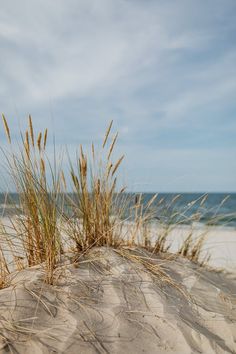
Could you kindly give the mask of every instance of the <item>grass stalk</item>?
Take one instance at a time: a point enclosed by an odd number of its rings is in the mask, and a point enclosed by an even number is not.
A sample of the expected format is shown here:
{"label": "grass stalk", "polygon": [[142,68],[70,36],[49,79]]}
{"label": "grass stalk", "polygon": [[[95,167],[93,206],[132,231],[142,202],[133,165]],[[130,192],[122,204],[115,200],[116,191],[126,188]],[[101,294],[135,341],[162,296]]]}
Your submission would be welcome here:
{"label": "grass stalk", "polygon": [[58,224],[59,217],[58,208],[58,200],[61,190],[61,183],[59,173],[53,169],[48,159],[46,154],[47,130],[45,130],[44,137],[43,146],[41,146],[42,133],[40,132],[37,139],[37,144],[35,144],[35,135],[31,116],[29,116],[29,122],[28,129],[21,136],[21,141],[18,153],[15,153],[12,147],[10,136],[10,131],[6,119],[3,115],[3,122],[10,146],[10,152],[5,154],[8,169],[19,197],[21,217],[12,223],[16,233],[22,242],[28,266],[32,266],[43,263],[45,264],[46,274],[46,280],[49,284],[53,282],[53,272],[59,256],[61,246],[60,241],[60,236]]}

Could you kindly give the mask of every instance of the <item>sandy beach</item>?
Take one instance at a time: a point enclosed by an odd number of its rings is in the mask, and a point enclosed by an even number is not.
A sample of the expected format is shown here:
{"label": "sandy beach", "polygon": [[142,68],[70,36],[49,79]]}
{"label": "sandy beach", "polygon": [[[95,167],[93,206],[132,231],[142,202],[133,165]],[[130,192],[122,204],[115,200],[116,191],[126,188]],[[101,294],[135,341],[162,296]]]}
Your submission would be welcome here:
{"label": "sandy beach", "polygon": [[[234,228],[211,227],[207,231],[204,252],[209,252],[211,256],[208,267],[201,267],[185,258],[168,253],[161,255],[154,255],[140,248],[117,250],[104,247],[94,248],[84,256],[77,258],[68,254],[62,257],[61,263],[57,268],[55,274],[56,281],[53,287],[44,283],[44,273],[42,267],[37,266],[11,274],[11,286],[0,291],[1,317],[0,323],[1,329],[1,353],[39,354],[48,353],[128,353],[177,353],[181,354],[200,353],[236,353],[236,232]],[[172,245],[170,251],[175,252],[179,244],[189,231],[189,226],[174,228],[168,237]],[[127,254],[141,257],[145,262],[141,263],[129,258]],[[197,227],[194,232],[196,238],[207,230]],[[150,263],[157,270],[157,274],[149,269]],[[144,265],[147,260],[149,266]]]}
{"label": "sandy beach", "polygon": [[[223,269],[234,272],[236,269],[236,229],[232,227],[214,226],[204,227],[204,225],[199,226],[195,226],[193,229],[193,238],[196,239],[204,235],[205,235],[201,258],[204,259],[209,255],[210,257],[208,263],[209,266],[216,268]],[[182,226],[174,227],[169,236],[170,244],[171,244],[170,251],[175,252],[178,248],[181,243],[181,241],[185,239],[189,233],[191,227],[187,226]]]}
{"label": "sandy beach", "polygon": [[[221,269],[233,272],[236,270],[236,227],[216,226],[204,226],[204,224],[191,225],[173,225],[169,228],[167,240],[167,245],[170,245],[169,252],[176,253],[183,242],[191,232],[192,234],[193,240],[197,240],[202,236],[204,236],[204,243],[202,249],[201,260],[206,259],[209,255],[208,265],[216,269]],[[11,239],[15,247],[16,253],[20,256],[22,256],[22,250],[20,246],[20,243],[15,236],[15,233],[11,225],[11,219],[8,217],[2,217],[1,222],[6,228],[8,232],[8,238]],[[149,235],[152,244],[154,244],[158,236],[164,232],[163,226],[156,224],[150,227]],[[126,223],[122,230],[123,237],[127,240],[130,235],[129,228],[130,230],[130,223]],[[12,263],[12,255],[7,244],[4,245],[5,253],[10,263]],[[61,233],[66,246],[68,242],[68,238],[65,234],[65,225],[63,225]],[[136,242],[140,242],[142,240],[143,234],[138,233]]]}
{"label": "sandy beach", "polygon": [[[185,259],[168,260],[152,256],[152,263],[159,265],[164,263],[164,268],[168,278],[161,280],[155,277],[142,266],[131,262],[125,257],[115,251],[104,248],[95,249],[77,264],[59,267],[57,271],[58,281],[54,287],[42,283],[43,275],[39,268],[26,269],[13,277],[11,287],[0,291],[1,315],[1,353],[26,353],[30,354],[53,353],[175,353],[181,354],[200,353],[236,353],[236,275],[210,271],[193,264]],[[150,259],[149,252],[134,250],[133,254],[141,253],[142,257]],[[174,284],[168,283],[170,278]]]}
{"label": "sandy beach", "polygon": [[219,1],[169,0],[76,0],[61,1],[11,0],[1,1],[0,20],[0,258],[0,354],[236,354],[236,99],[236,0]]}
{"label": "sandy beach", "polygon": [[[18,190],[19,208],[9,214],[2,212],[5,217],[0,220],[0,353],[39,354],[66,353],[70,354],[113,353],[206,354],[236,353],[236,227],[208,226],[217,223],[216,213],[209,213],[207,219],[202,218],[206,212],[207,196],[200,196],[182,209],[171,209],[178,196],[173,197],[163,209],[164,219],[158,208],[157,194],[151,195],[146,203],[140,194],[132,197],[122,188],[117,195],[116,188],[117,178],[116,173],[124,157],[111,161],[111,157],[117,137],[116,133],[108,148],[108,156],[105,149],[106,162],[102,170],[103,160],[95,161],[95,152],[92,144],[93,165],[89,165],[89,160],[81,146],[77,172],[72,165],[70,173],[74,189],[73,196],[61,192],[66,186],[63,170],[53,172],[51,168],[51,183],[46,172],[47,158],[44,154],[47,140],[47,129],[44,133],[44,145],[40,144],[43,133],[39,133],[36,147],[32,121],[30,115],[21,160],[13,154],[13,164],[9,166]],[[112,120],[104,137],[103,150],[107,143],[113,122]],[[4,115],[3,120],[8,139],[11,144],[10,132]],[[231,218],[234,214],[234,207],[230,206]],[[217,205],[212,200],[211,211]],[[187,214],[195,205],[196,211]]]}

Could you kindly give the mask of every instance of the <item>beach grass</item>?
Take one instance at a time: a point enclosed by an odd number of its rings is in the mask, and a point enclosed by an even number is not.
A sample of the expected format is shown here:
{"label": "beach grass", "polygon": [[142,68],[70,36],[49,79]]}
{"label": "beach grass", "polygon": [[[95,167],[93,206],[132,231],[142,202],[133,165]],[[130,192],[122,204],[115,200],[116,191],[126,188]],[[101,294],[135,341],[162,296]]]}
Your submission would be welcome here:
{"label": "beach grass", "polygon": [[68,204],[72,213],[72,218],[68,218],[68,223],[69,237],[72,237],[78,251],[85,251],[90,248],[96,246],[117,246],[120,241],[117,227],[121,220],[124,212],[125,202],[125,188],[121,187],[118,191],[117,182],[117,173],[124,157],[124,155],[113,161],[113,153],[118,135],[116,133],[108,146],[112,125],[112,121],[107,130],[99,154],[95,149],[94,144],[91,145],[91,152],[89,157],[80,145],[80,150],[77,154],[75,166],[70,162],[70,174],[73,192],[73,198],[68,199]]}
{"label": "beach grass", "polygon": [[24,254],[27,260],[27,265],[31,267],[35,265],[44,263],[46,272],[46,281],[51,284],[53,280],[53,271],[60,253],[61,246],[59,229],[58,224],[59,220],[58,205],[58,200],[61,190],[61,185],[60,168],[55,169],[51,164],[47,158],[46,152],[47,138],[47,129],[36,136],[34,130],[31,116],[29,116],[28,123],[28,127],[24,133],[21,133],[21,140],[16,151],[13,149],[10,132],[6,118],[3,116],[3,121],[10,148],[5,154],[8,172],[12,179],[14,187],[19,196],[19,209],[21,217],[12,220],[12,227],[16,233],[16,237],[20,239],[24,250]]}
{"label": "beach grass", "polygon": [[[141,193],[127,193],[125,186],[120,185],[120,172],[124,155],[114,158],[118,134],[112,135],[113,121],[109,125],[103,141],[96,149],[93,143],[89,152],[81,145],[76,155],[76,162],[68,155],[67,170],[62,170],[62,160],[55,152],[53,158],[48,158],[48,129],[36,135],[30,115],[27,128],[20,136],[20,142],[15,146],[5,115],[3,122],[9,145],[8,149],[3,152],[8,173],[18,197],[12,213],[4,224],[5,217],[0,219],[0,293],[1,307],[0,330],[0,351],[5,353],[58,352],[92,352],[156,352],[156,348],[162,348],[164,353],[170,347],[173,352],[208,351],[208,349],[221,348],[233,353],[235,341],[231,331],[236,321],[233,309],[235,302],[235,288],[231,279],[206,267],[209,258],[204,255],[204,247],[208,231],[220,220],[224,220],[219,211],[225,202],[225,198],[212,212],[204,226],[196,231],[196,227],[209,211],[206,204],[208,196],[204,195],[190,202],[181,209],[178,204],[181,194],[166,200],[155,194],[148,199]],[[184,232],[177,247],[172,247],[175,242],[176,230],[183,228]],[[5,201],[6,205],[10,197],[6,194]]]}
{"label": "beach grass", "polygon": [[[23,255],[26,260],[26,265],[30,267],[41,264],[45,270],[45,279],[47,283],[52,284],[54,280],[54,271],[60,259],[61,254],[66,246],[62,237],[62,233],[66,234],[75,256],[81,256],[94,247],[111,247],[120,250],[126,250],[124,254],[132,259],[143,261],[138,254],[134,255],[127,253],[127,249],[143,248],[154,254],[170,253],[171,243],[169,236],[175,228],[186,223],[190,225],[188,233],[175,252],[175,256],[185,257],[192,261],[201,265],[207,262],[208,258],[202,259],[202,251],[206,235],[206,229],[196,240],[194,236],[194,223],[199,222],[206,211],[205,204],[208,196],[204,195],[188,204],[182,212],[174,207],[181,195],[176,195],[166,203],[164,199],[158,200],[158,194],[153,195],[148,201],[144,202],[142,194],[132,194],[126,193],[126,187],[119,184],[120,167],[125,155],[115,158],[114,153],[118,137],[118,132],[112,136],[113,121],[109,125],[100,147],[96,148],[92,142],[89,153],[81,146],[76,154],[75,163],[68,155],[69,175],[69,181],[65,180],[61,159],[55,153],[53,163],[48,159],[47,150],[48,130],[35,134],[31,116],[28,119],[28,127],[20,136],[20,141],[15,149],[12,142],[11,133],[7,120],[3,114],[2,119],[9,145],[9,149],[4,152],[6,167],[12,180],[19,197],[19,204],[16,208],[19,216],[11,219],[11,226],[23,249]],[[2,248],[0,248],[0,286],[3,287],[9,273],[9,268]],[[220,215],[216,212],[208,224],[214,223]],[[189,216],[188,212],[194,207],[199,202],[199,208]],[[10,245],[14,259],[18,260],[14,248]],[[72,189],[73,194],[68,192],[68,184]],[[1,233],[2,237],[7,234],[6,230]],[[160,269],[156,274],[164,275]],[[226,200],[226,197],[219,206],[219,209]],[[16,268],[23,268],[21,262]],[[146,261],[147,267],[151,268]]]}
{"label": "beach grass", "polygon": [[[2,242],[0,242],[0,290],[8,285],[8,276],[10,272],[8,265],[7,260],[4,253],[2,246]],[[0,234],[3,235],[4,233],[4,228],[0,222]]]}

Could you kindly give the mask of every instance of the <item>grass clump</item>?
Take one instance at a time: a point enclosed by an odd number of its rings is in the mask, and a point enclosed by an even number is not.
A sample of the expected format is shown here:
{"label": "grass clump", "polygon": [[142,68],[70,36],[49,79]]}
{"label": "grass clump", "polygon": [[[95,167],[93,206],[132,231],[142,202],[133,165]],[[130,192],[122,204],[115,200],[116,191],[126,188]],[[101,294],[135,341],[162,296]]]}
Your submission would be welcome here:
{"label": "grass clump", "polygon": [[[222,225],[227,226],[235,217],[235,213],[226,214],[221,212],[221,209],[229,198],[229,195],[211,207],[208,206],[208,194],[201,195],[185,204],[180,203],[181,193],[170,198],[165,198],[157,199],[154,205],[155,216],[149,220],[146,226],[142,231],[142,235],[149,234],[149,250],[155,253],[173,253],[181,256],[201,265],[207,264],[210,259],[210,255],[204,249],[206,239],[212,226]],[[176,237],[178,237],[179,244],[177,247]]]}
{"label": "grass clump", "polygon": [[41,131],[36,138],[35,136],[31,117],[29,115],[29,121],[28,128],[21,136],[21,142],[18,147],[18,151],[15,153],[11,141],[10,131],[6,118],[2,116],[5,129],[10,146],[10,150],[5,154],[8,170],[13,181],[14,186],[19,196],[19,207],[21,215],[17,220],[12,220],[12,224],[17,236],[21,240],[28,266],[33,266],[44,262],[46,271],[46,280],[49,284],[53,282],[53,272],[59,256],[61,246],[59,228],[58,198],[61,191],[60,173],[60,169],[53,168],[48,160],[45,152],[47,143],[47,128],[42,135]]}
{"label": "grass clump", "polygon": [[80,151],[77,155],[76,168],[70,163],[70,173],[73,191],[73,197],[68,202],[72,211],[72,216],[69,220],[69,234],[73,239],[76,245],[77,251],[84,251],[94,246],[117,246],[121,242],[119,233],[121,220],[125,207],[125,188],[117,189],[117,173],[124,157],[124,155],[113,161],[113,151],[119,134],[115,134],[109,145],[108,144],[112,126],[111,122],[105,135],[100,154],[97,155],[93,143],[91,147],[91,155],[86,154],[81,145]]}
{"label": "grass clump", "polygon": [[[44,264],[46,272],[46,281],[51,284],[53,280],[53,274],[62,250],[62,242],[61,231],[66,229],[67,237],[73,244],[73,248],[77,255],[88,251],[93,247],[108,246],[124,250],[140,247],[149,251],[153,254],[170,253],[173,240],[168,237],[178,226],[189,225],[188,233],[180,245],[173,253],[202,264],[202,252],[206,233],[206,229],[196,239],[195,234],[194,223],[202,221],[204,215],[210,212],[213,216],[206,222],[206,227],[212,223],[221,220],[217,209],[213,212],[205,207],[208,195],[204,195],[189,203],[182,209],[177,205],[181,195],[177,195],[166,202],[163,198],[159,200],[157,193],[145,202],[142,194],[132,194],[126,193],[125,188],[119,185],[118,179],[120,167],[125,155],[113,158],[118,136],[117,132],[111,137],[113,121],[109,125],[99,151],[92,145],[88,154],[81,145],[76,157],[76,164],[69,163],[70,180],[73,193],[68,194],[65,179],[56,155],[52,166],[46,155],[47,141],[47,129],[35,136],[31,117],[29,115],[28,126],[25,132],[21,134],[21,140],[15,152],[11,137],[11,133],[6,119],[3,114],[2,118],[10,149],[5,154],[8,169],[19,197],[18,217],[13,217],[10,223],[20,243],[28,266]],[[5,283],[6,276],[9,271],[2,249],[0,247],[0,286]],[[64,208],[63,202],[64,194],[67,201],[67,207]],[[145,260],[146,268],[152,269]],[[135,261],[139,260],[139,255],[135,255]],[[18,250],[14,250],[14,254],[19,254]],[[20,259],[19,267],[23,267]],[[224,200],[219,207],[223,206]]]}

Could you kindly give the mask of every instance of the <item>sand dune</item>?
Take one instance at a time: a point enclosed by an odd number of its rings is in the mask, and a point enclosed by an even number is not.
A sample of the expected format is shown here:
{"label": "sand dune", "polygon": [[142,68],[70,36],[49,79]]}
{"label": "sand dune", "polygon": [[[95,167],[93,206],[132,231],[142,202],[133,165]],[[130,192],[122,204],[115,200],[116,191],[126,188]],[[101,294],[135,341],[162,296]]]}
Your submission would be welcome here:
{"label": "sand dune", "polygon": [[[176,253],[183,241],[191,232],[194,240],[196,240],[203,235],[205,235],[201,258],[203,260],[209,256],[210,254],[209,265],[215,268],[224,269],[233,272],[236,268],[236,228],[220,226],[205,226],[202,224],[193,226],[187,225],[172,225],[168,233],[167,244],[170,244],[170,251]],[[8,233],[8,237],[15,246],[15,251],[16,255],[23,256],[23,251],[20,242],[11,226],[11,219],[7,217],[2,217],[0,220],[5,227]],[[150,227],[150,236],[151,244],[154,245],[157,239],[157,235],[163,232],[163,227],[156,224]],[[11,252],[7,243],[1,240],[7,261],[10,265],[14,263]],[[122,230],[124,239],[127,239],[128,231],[131,223],[128,223]],[[142,240],[143,236],[141,232],[137,237],[136,241],[143,243]],[[68,245],[68,236],[64,235],[63,236],[66,246]],[[10,266],[10,268],[14,268]]]}
{"label": "sand dune", "polygon": [[166,274],[166,278],[162,280],[138,262],[132,262],[111,249],[95,248],[75,265],[70,265],[65,259],[56,272],[57,284],[52,287],[43,283],[43,273],[40,267],[23,270],[13,275],[11,287],[1,290],[0,297],[1,315],[0,319],[1,333],[1,353],[39,354],[44,353],[178,353],[182,354],[199,353],[236,353],[236,274],[212,271],[198,266],[185,259],[152,256],[153,260],[149,260],[150,255],[147,251],[133,250],[131,254],[138,254],[153,264],[161,265]]}
{"label": "sand dune", "polygon": [[[201,236],[205,235],[201,258],[204,259],[209,255],[210,257],[208,264],[215,268],[221,268],[230,271],[236,270],[236,229],[232,227],[216,226],[205,226],[203,224],[192,227],[193,238],[197,240]],[[191,229],[189,225],[175,227],[174,225],[168,237],[171,245],[170,249],[173,253],[177,251],[182,241],[189,235]]]}

